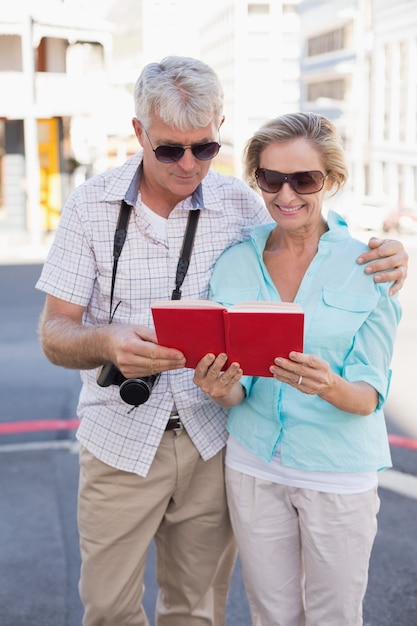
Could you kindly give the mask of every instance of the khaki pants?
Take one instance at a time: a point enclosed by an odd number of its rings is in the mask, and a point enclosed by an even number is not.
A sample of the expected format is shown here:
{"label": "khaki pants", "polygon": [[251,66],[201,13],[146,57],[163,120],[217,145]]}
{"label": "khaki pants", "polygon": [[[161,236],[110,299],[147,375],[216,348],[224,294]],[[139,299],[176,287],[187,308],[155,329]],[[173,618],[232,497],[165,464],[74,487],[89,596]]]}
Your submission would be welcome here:
{"label": "khaki pants", "polygon": [[340,495],[290,487],[254,478],[226,467],[226,481],[230,513],[240,556],[244,580],[250,607],[253,626],[362,626],[362,604],[367,585],[369,560],[377,528],[376,516],[379,509],[379,500],[376,488],[367,492],[351,495]]}
{"label": "khaki pants", "polygon": [[80,454],[80,476],[78,518],[82,563],[79,589],[85,612],[83,626],[149,626],[142,605],[144,571],[149,544],[155,538],[157,557],[157,577],[160,590],[157,602],[156,626],[223,626],[228,589],[236,554],[226,503],[224,480],[224,450],[209,461],[203,461],[185,431],[174,431],[165,433],[147,478],[115,469],[101,462],[82,447]]}

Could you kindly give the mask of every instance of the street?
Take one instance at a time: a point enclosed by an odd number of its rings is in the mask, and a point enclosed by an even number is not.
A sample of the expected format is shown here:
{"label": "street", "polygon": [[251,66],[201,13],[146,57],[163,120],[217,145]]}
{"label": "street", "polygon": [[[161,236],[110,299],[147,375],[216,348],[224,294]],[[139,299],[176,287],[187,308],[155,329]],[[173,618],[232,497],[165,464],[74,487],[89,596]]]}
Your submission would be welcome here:
{"label": "street", "polygon": [[[45,296],[33,288],[42,267],[38,264],[0,265],[0,522],[0,626],[80,626],[82,612],[77,590],[79,567],[78,540],[76,525],[76,496],[78,473],[75,433],[76,404],[80,385],[78,372],[52,366],[41,353],[36,328]],[[401,295],[404,313],[400,327],[392,366],[394,371],[390,395],[386,408],[387,423],[391,439],[394,471],[381,473],[379,529],[371,562],[368,591],[365,602],[364,626],[417,626],[417,404],[413,395],[415,387],[415,356],[417,348],[417,324],[415,313],[417,306],[417,238],[404,241],[410,256],[409,277]],[[227,626],[251,626],[239,565],[236,566],[228,605]],[[152,626],[156,592],[153,548],[149,556],[146,582],[145,603]]]}

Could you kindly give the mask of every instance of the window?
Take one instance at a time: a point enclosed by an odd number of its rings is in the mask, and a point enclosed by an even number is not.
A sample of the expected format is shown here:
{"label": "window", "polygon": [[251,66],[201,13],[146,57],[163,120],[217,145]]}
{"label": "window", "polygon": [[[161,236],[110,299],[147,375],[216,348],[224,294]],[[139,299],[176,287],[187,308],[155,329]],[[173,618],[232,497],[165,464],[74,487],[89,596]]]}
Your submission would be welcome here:
{"label": "window", "polygon": [[325,81],[317,83],[312,83],[307,85],[307,99],[309,102],[313,102],[320,98],[325,98],[342,101],[345,97],[345,83],[344,79],[334,79],[336,80]]}
{"label": "window", "polygon": [[344,49],[346,46],[346,32],[344,27],[336,30],[321,34],[308,40],[307,45],[308,57]]}
{"label": "window", "polygon": [[8,71],[21,72],[23,68],[22,61],[22,46],[21,37],[16,35],[0,35],[0,71]]}
{"label": "window", "polygon": [[402,41],[400,44],[399,53],[400,57],[399,62],[399,78],[400,82],[399,87],[399,137],[400,141],[406,141],[408,129],[407,128],[407,105],[408,83],[407,79],[408,73],[408,47],[406,42]]}
{"label": "window", "polygon": [[269,14],[269,4],[265,3],[266,4],[249,4],[248,7],[248,15],[256,15],[254,14],[262,15]]}
{"label": "window", "polygon": [[66,73],[66,52],[68,44],[66,40],[46,37],[47,38],[42,38],[37,49],[36,66],[36,72],[43,72]]}
{"label": "window", "polygon": [[417,202],[417,166],[413,166],[413,189],[414,197],[416,200]]}
{"label": "window", "polygon": [[3,184],[4,186],[3,177],[3,173],[4,169],[3,165],[3,161],[5,153],[5,122],[2,120],[0,120],[0,217],[2,214],[2,210],[4,206],[4,193]]}

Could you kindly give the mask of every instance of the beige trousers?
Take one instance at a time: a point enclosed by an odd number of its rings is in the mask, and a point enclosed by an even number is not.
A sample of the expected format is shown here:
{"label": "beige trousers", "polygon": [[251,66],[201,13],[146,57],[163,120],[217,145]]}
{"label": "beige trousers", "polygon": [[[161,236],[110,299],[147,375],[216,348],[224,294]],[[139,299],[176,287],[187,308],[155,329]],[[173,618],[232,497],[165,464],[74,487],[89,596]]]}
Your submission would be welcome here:
{"label": "beige trousers", "polygon": [[236,554],[226,503],[224,480],[224,451],[204,463],[185,431],[165,433],[147,478],[115,469],[101,462],[82,447],[80,454],[80,474],[78,518],[82,564],[79,587],[84,609],[83,626],[149,626],[142,605],[144,572],[148,548],[155,537],[157,557],[157,580],[159,587],[156,614],[156,626],[223,626],[228,589]]}
{"label": "beige trousers", "polygon": [[379,509],[379,500],[376,489],[356,495],[339,495],[289,487],[257,479],[226,467],[226,481],[230,514],[241,561],[244,580],[249,602],[253,626],[362,626],[362,603],[367,588],[369,560],[377,528],[376,516]]}

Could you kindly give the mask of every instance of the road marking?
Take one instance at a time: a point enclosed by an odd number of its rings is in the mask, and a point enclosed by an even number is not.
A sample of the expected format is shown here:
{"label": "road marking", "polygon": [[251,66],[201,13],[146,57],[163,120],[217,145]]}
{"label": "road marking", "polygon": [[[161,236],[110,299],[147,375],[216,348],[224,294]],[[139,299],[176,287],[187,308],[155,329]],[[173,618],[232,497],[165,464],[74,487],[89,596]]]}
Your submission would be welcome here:
{"label": "road marking", "polygon": [[[412,475],[403,473],[393,469],[389,469],[379,473],[378,476],[379,487],[384,488],[413,499],[417,499],[417,477]],[[30,442],[24,443],[6,444],[0,445],[0,453],[51,450],[66,450],[73,454],[78,454],[80,443],[77,441],[64,440],[60,441]]]}
{"label": "road marking", "polygon": [[78,428],[79,421],[76,417],[72,419],[53,419],[37,420],[15,421],[0,423],[0,434],[9,434],[24,433],[45,430],[72,430]]}
{"label": "road marking", "polygon": [[78,454],[80,442],[71,440],[60,440],[58,441],[30,442],[21,443],[3,444],[0,445],[0,453],[33,451],[48,450],[60,450],[65,449],[74,454]]}
{"label": "road marking", "polygon": [[400,447],[409,448],[407,449],[417,450],[417,440],[412,438],[393,434],[389,434],[388,437],[390,445]]}
{"label": "road marking", "polygon": [[[403,473],[393,469],[381,471],[378,475],[379,487],[390,490],[410,498],[417,499],[417,477],[412,475]],[[0,434],[12,434],[40,430],[68,430],[77,429],[79,422],[76,418],[71,420],[43,420],[23,422],[11,422],[0,424]],[[73,454],[77,454],[79,449],[79,442],[71,440],[60,440],[58,441],[32,442],[8,444],[0,444],[0,452],[11,452],[66,449]],[[395,435],[389,435],[391,445],[397,445],[401,447],[406,447],[410,449],[417,449],[417,441]]]}
{"label": "road marking", "polygon": [[379,473],[378,476],[379,487],[387,489],[408,497],[410,498],[417,499],[417,477],[412,475],[403,473],[393,469],[389,469]]}

